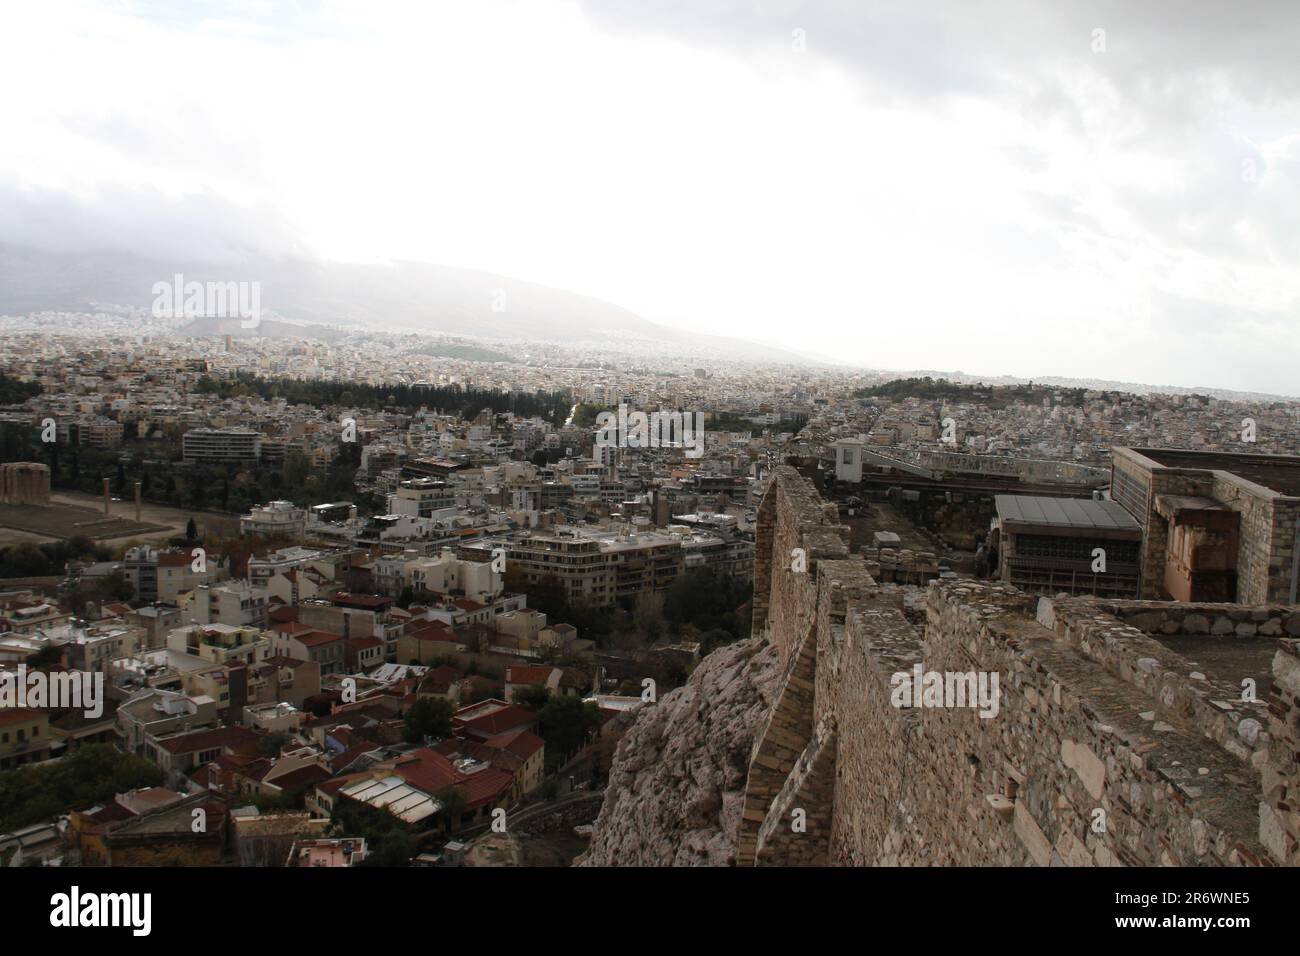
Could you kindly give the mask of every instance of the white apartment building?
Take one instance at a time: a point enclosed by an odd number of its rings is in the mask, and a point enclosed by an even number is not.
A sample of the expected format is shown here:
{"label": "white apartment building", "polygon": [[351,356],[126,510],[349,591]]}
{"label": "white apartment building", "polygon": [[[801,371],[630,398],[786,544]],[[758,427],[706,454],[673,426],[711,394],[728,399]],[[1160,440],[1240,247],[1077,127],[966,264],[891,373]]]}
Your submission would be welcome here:
{"label": "white apartment building", "polygon": [[282,536],[298,541],[304,536],[307,520],[307,511],[286,500],[275,500],[263,506],[254,506],[248,515],[240,516],[240,531],[242,535],[255,534],[266,536]]}
{"label": "white apartment building", "polygon": [[389,514],[425,518],[435,517],[438,513],[450,510],[454,511],[456,504],[454,489],[446,483],[433,479],[413,479],[402,482],[395,492],[388,496],[387,506]]}
{"label": "white apartment building", "polygon": [[194,590],[189,607],[189,622],[201,624],[225,624],[237,627],[264,628],[267,622],[267,590],[241,581],[233,581],[220,585],[201,585]]}

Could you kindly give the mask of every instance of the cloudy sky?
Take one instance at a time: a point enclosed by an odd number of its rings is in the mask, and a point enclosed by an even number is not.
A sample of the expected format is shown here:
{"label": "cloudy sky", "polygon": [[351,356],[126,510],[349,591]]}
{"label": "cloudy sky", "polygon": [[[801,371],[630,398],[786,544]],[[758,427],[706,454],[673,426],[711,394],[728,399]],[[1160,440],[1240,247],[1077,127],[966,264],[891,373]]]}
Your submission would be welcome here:
{"label": "cloudy sky", "polygon": [[869,0],[659,0],[252,3],[42,3],[6,5],[0,24],[0,241],[219,255],[241,248],[352,261],[414,259],[494,271],[608,299],[661,323],[791,345],[870,367],[956,369],[981,374],[1062,375],[1300,394],[1300,3],[876,2]]}

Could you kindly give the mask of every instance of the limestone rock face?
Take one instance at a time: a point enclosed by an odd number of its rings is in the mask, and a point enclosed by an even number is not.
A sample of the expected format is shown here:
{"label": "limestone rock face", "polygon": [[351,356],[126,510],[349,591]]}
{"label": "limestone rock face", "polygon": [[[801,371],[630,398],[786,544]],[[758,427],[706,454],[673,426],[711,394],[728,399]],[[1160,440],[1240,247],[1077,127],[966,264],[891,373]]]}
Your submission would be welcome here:
{"label": "limestone rock face", "polygon": [[685,685],[664,696],[657,704],[642,707],[617,748],[604,801],[593,827],[592,843],[575,866],[733,865],[749,760],[753,745],[777,693],[780,668],[776,647],[756,637],[722,647],[702,660]]}

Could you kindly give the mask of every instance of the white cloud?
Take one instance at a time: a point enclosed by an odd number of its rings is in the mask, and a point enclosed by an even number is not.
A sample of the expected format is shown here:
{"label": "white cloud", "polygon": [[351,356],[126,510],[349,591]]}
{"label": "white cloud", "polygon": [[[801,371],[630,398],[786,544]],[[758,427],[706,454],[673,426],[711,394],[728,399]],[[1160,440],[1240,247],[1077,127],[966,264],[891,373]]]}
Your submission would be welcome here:
{"label": "white cloud", "polygon": [[[1012,1],[997,15],[958,3],[938,17],[901,5],[777,3],[582,4],[477,0],[463,5],[330,2],[315,10],[220,2],[177,17],[167,7],[44,3],[13,8],[0,41],[7,147],[0,155],[0,187],[33,203],[61,195],[102,210],[88,237],[128,206],[162,217],[169,201],[196,223],[159,223],[159,229],[239,228],[213,211],[225,203],[247,212],[248,245],[307,246],[323,257],[351,260],[411,258],[496,271],[606,298],[659,322],[805,347],[875,366],[1086,376],[1293,392],[1300,280],[1297,72],[1278,37],[1295,18],[1172,17],[1102,3],[1048,12]],[[1107,28],[1107,53],[1089,51],[1094,26]],[[807,29],[807,53],[791,49],[793,28]]]}

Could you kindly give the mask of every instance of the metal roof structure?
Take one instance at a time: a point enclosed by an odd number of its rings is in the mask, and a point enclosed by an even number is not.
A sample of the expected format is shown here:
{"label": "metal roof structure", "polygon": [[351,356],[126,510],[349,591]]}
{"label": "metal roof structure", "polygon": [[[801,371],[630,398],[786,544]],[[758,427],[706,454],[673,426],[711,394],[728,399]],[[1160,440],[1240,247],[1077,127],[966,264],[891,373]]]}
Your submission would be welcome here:
{"label": "metal roof structure", "polygon": [[351,798],[375,807],[386,807],[405,822],[414,823],[434,814],[441,806],[439,802],[408,784],[398,776],[391,775],[378,779],[363,779],[343,788],[341,793]]}
{"label": "metal roof structure", "polygon": [[1042,497],[1019,495],[996,495],[996,507],[999,520],[1024,524],[1085,529],[1125,530],[1140,531],[1138,522],[1117,502],[1105,500]]}

